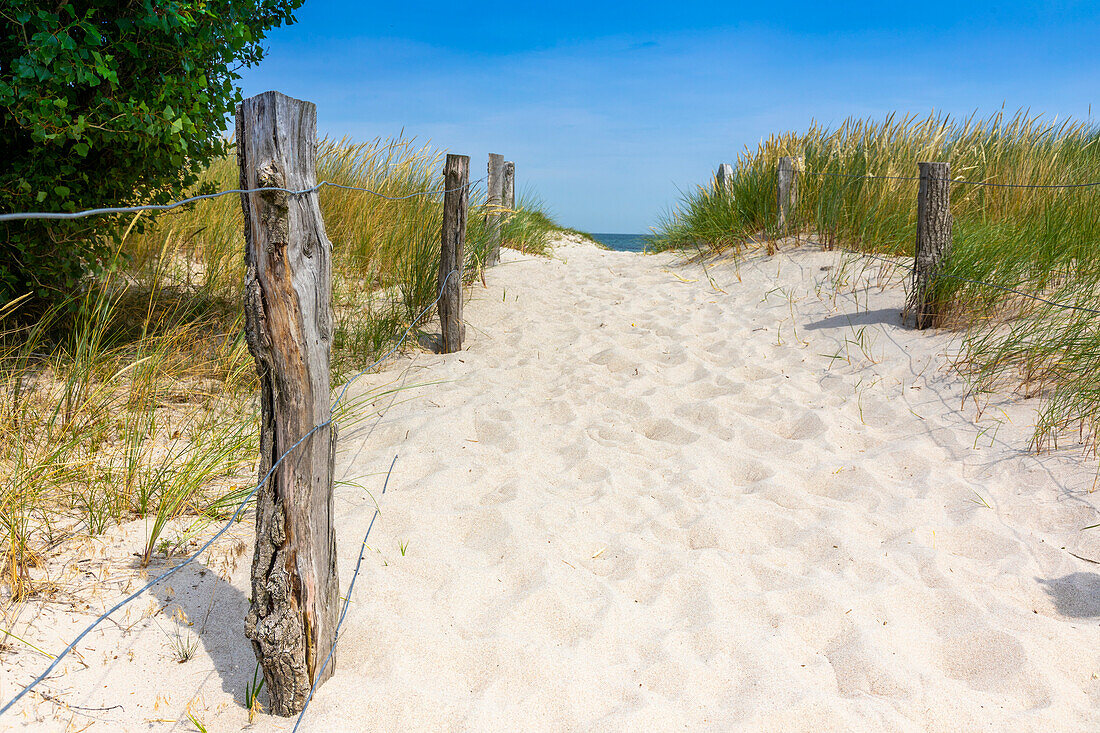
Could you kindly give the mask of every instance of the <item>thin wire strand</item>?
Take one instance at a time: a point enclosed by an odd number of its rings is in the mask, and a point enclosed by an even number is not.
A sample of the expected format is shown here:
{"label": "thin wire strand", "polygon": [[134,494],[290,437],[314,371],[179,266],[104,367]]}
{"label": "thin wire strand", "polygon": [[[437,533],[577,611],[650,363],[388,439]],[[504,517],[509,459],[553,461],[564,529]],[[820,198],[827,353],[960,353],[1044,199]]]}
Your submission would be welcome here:
{"label": "thin wire strand", "polygon": [[969,279],[947,273],[941,273],[934,276],[948,278],[981,286],[993,288],[1023,296],[1061,309],[1072,310],[1093,314],[1100,315],[1100,310],[1081,306],[1060,303],[1053,301],[1013,288]]}
{"label": "thin wire strand", "polygon": [[1077,183],[1069,184],[1016,184],[974,181],[959,179],[952,179],[949,183],[955,183],[980,186],[1007,188],[1046,189],[1080,188],[1100,186],[1100,181],[1096,182]]}
{"label": "thin wire strand", "polygon": [[810,175],[851,178],[879,180],[893,180],[916,181],[920,180],[920,176],[880,176],[853,174],[837,173],[825,171],[799,171]]}
{"label": "thin wire strand", "polygon": [[[1050,189],[1095,187],[1100,185],[1100,181],[1094,182],[1063,184],[1018,184],[974,181],[962,179],[950,179],[948,183],[979,186],[1005,188]],[[809,175],[876,180],[891,180],[920,181],[920,176],[882,176],[838,173],[825,171],[801,171]]]}
{"label": "thin wire strand", "polygon": [[485,179],[480,180],[452,189],[418,192],[404,196],[387,196],[371,189],[346,185],[323,181],[310,188],[299,190],[275,187],[266,187],[250,189],[231,189],[208,194],[198,195],[164,205],[155,205],[151,204],[128,207],[112,207],[92,209],[76,212],[33,212],[0,214],[0,221],[39,220],[69,220],[98,215],[138,213],[149,211],[167,211],[195,202],[233,194],[248,194],[262,192],[280,192],[292,195],[306,195],[317,191],[324,186],[346,190],[364,192],[388,201],[399,201],[417,197],[443,194],[476,185]]}
{"label": "thin wire strand", "polygon": [[[1095,309],[1082,306],[1067,304],[1054,301],[1011,287],[966,278],[948,273],[936,273],[932,279],[945,278],[952,279],[984,287],[988,287],[1015,294],[1058,308],[1083,312],[1091,314],[1100,315],[1100,309]],[[857,252],[858,256],[874,259],[896,267],[907,267],[902,263],[890,260],[876,254],[867,252]],[[824,244],[808,239],[802,241],[827,248]]]}
{"label": "thin wire strand", "polygon": [[[380,513],[377,506],[364,536],[356,566],[347,591],[345,595],[343,608],[335,630],[333,644],[319,672],[311,685],[311,689],[295,723],[292,733],[297,731],[314,693],[318,679],[322,677],[333,655],[340,636],[340,630],[348,610],[356,581],[359,575],[367,544],[366,544],[375,521]],[[387,473],[381,495],[385,494],[388,483],[398,456],[396,453]]]}
{"label": "thin wire strand", "polygon": [[[248,503],[273,474],[275,470],[288,455],[318,430],[332,424],[334,418],[325,421],[314,426],[300,439],[278,458],[258,484],[244,498],[228,522],[195,552],[186,558],[183,562],[145,584],[142,588],[123,599],[98,617],[58,654],[47,668],[19,692],[0,709],[0,718],[28,692],[45,679],[84,637],[115,612],[196,559],[233,526]],[[379,365],[397,351],[407,339],[416,323],[440,300],[449,281],[458,271],[454,269],[447,274],[435,300],[421,311],[412,321],[396,344],[382,356],[348,380],[330,409],[330,415],[333,414],[353,382]]]}

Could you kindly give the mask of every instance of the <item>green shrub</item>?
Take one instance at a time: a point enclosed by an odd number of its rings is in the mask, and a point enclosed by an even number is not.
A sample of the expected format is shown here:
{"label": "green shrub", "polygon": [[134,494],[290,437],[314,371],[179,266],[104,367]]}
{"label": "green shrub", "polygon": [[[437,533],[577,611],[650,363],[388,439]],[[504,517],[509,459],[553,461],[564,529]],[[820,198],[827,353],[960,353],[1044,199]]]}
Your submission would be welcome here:
{"label": "green shrub", "polygon": [[[305,0],[179,0],[128,2],[109,0],[43,4],[35,0],[0,0],[0,140],[4,140],[5,158],[0,174],[0,211],[73,211],[104,206],[167,202],[195,184],[205,165],[228,149],[221,132],[240,97],[237,69],[257,63],[264,54],[259,44],[268,30],[293,20],[292,12]],[[70,221],[0,223],[0,302],[31,291],[40,305],[56,302],[73,290],[84,273],[110,259],[117,217],[99,216]]]}

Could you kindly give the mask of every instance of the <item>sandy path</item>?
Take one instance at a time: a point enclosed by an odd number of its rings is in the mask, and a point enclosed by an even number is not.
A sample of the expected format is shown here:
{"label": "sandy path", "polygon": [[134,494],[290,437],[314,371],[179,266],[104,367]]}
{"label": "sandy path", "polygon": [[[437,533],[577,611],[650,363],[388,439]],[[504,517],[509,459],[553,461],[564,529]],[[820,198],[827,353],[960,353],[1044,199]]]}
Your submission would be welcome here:
{"label": "sandy path", "polygon": [[[1099,521],[1089,468],[1073,456],[1027,456],[1029,404],[1000,404],[976,424],[972,409],[959,412],[964,386],[942,369],[951,336],[908,331],[898,323],[899,288],[863,289],[836,298],[826,280],[837,272],[839,255],[806,250],[710,267],[714,288],[698,266],[678,266],[670,255],[646,257],[563,244],[552,261],[509,254],[467,304],[468,351],[448,357],[422,353],[358,384],[357,395],[396,382],[410,389],[374,402],[384,413],[341,433],[340,472],[362,484],[338,486],[340,572],[346,587],[374,508],[368,489],[381,505],[340,645],[337,675],[318,692],[305,718],[304,730],[1085,730],[1100,726],[1100,576],[1095,565],[1072,556],[1100,559],[1100,530],[1080,531]],[[136,700],[101,729],[186,730],[185,724],[148,723],[155,694],[163,696],[162,718],[178,720],[187,701],[210,730],[239,730],[245,720],[239,704],[254,663],[239,628],[247,603],[247,563],[242,563],[216,601],[198,658],[182,666],[165,663],[165,636],[100,634],[88,656],[116,643],[138,650],[137,661],[110,660],[110,673],[78,669],[66,677],[70,702],[91,707]],[[211,574],[176,584],[176,599],[193,619],[210,607]],[[254,730],[290,730],[289,722],[264,717]],[[393,455],[399,455],[386,495],[378,494]]]}

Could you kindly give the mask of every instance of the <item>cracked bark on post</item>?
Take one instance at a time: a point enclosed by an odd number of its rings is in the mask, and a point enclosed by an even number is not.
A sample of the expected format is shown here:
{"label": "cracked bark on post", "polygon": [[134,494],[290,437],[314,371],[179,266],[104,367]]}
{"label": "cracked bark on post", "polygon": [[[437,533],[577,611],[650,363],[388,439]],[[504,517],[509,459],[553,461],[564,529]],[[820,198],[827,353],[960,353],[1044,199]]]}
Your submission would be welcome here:
{"label": "cracked bark on post", "polygon": [[452,353],[461,350],[464,336],[464,325],[462,321],[462,293],[464,252],[468,207],[469,156],[447,154],[444,172],[445,192],[441,238],[441,258],[438,282],[441,294],[438,306],[441,324],[442,353]]}
{"label": "cracked bark on post", "polygon": [[[515,210],[515,163],[510,161],[505,163],[503,171],[502,198],[502,204],[504,208],[511,210]],[[505,218],[508,218],[506,213]]]}
{"label": "cracked bark on post", "polygon": [[502,155],[490,153],[488,163],[488,176],[487,180],[488,196],[487,204],[488,208],[488,224],[489,244],[486,263],[490,267],[499,263],[502,233],[501,208],[503,204],[504,186],[504,160]]}
{"label": "cracked bark on post", "polygon": [[[273,191],[241,194],[246,242],[245,314],[247,343],[256,362],[261,392],[260,478],[267,474],[277,459],[314,428],[330,420],[331,245],[326,235],[316,192],[300,195]],[[320,667],[334,642],[339,598],[332,493],[336,430],[331,423],[316,430],[284,458],[256,495],[256,543],[252,567],[251,606],[244,623],[262,669],[274,714],[289,716],[301,711]],[[246,99],[237,110],[236,133],[241,189],[280,187],[298,191],[315,186],[316,106],[273,91]],[[335,659],[325,671],[325,679],[333,673]]]}
{"label": "cracked bark on post", "polygon": [[914,315],[917,329],[926,329],[934,325],[938,316],[937,289],[935,280],[952,247],[952,218],[950,210],[950,181],[949,164],[942,162],[920,162],[919,166],[920,176],[919,182],[917,232],[912,287],[906,310]]}

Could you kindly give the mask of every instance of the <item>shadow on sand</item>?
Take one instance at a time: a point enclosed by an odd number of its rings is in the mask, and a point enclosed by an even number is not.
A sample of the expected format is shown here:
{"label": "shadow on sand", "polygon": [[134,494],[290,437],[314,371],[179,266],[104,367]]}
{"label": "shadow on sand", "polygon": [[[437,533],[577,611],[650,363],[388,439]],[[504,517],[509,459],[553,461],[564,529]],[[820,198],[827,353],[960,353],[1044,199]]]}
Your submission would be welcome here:
{"label": "shadow on sand", "polygon": [[900,312],[895,308],[885,308],[876,310],[860,311],[850,314],[839,314],[827,317],[818,321],[806,324],[802,328],[809,330],[822,330],[880,324],[894,325],[900,327],[905,325]]}
{"label": "shadow on sand", "polygon": [[1054,602],[1058,612],[1064,616],[1075,618],[1087,618],[1100,617],[1100,574],[1088,572],[1075,572],[1059,578],[1051,579],[1037,579]]}

